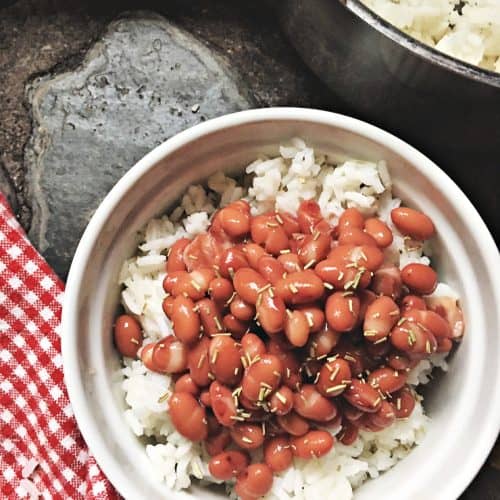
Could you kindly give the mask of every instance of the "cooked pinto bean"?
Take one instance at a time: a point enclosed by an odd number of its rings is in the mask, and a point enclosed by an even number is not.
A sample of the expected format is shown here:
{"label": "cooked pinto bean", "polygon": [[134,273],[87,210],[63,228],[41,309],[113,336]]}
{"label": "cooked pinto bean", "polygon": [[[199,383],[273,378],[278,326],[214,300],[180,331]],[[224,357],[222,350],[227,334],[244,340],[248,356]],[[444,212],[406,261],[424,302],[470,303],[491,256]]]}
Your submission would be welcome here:
{"label": "cooked pinto bean", "polygon": [[189,371],[192,378],[198,387],[205,387],[209,385],[211,380],[209,375],[210,371],[208,352],[210,341],[207,337],[203,337],[199,342],[190,349],[187,358]]}
{"label": "cooked pinto bean", "polygon": [[256,334],[252,333],[246,333],[241,339],[241,351],[243,356],[247,359],[249,363],[256,358],[263,356],[266,352],[266,347],[264,343]]}
{"label": "cooked pinto bean", "polygon": [[365,412],[371,413],[377,411],[380,407],[382,399],[377,391],[370,385],[358,379],[353,379],[347,389],[342,394],[345,399],[353,406]]}
{"label": "cooked pinto bean", "polygon": [[200,318],[195,309],[195,304],[190,298],[179,295],[174,299],[172,315],[173,329],[176,337],[184,343],[191,344],[198,339],[200,332]]}
{"label": "cooked pinto bean", "polygon": [[240,238],[246,235],[250,230],[250,214],[233,206],[230,205],[220,210],[219,214],[219,218],[222,229],[232,238]]}
{"label": "cooked pinto bean", "polygon": [[318,306],[306,305],[304,306],[299,306],[297,309],[301,311],[306,317],[309,328],[311,332],[318,332],[324,328],[325,322],[325,314],[323,310]]}
{"label": "cooked pinto bean", "polygon": [[331,329],[328,324],[325,324],[321,331],[310,335],[309,342],[308,352],[310,356],[318,358],[330,354],[338,343],[342,334]]}
{"label": "cooked pinto bean", "polygon": [[153,351],[156,345],[156,343],[150,343],[143,346],[140,352],[140,358],[141,360],[148,369],[152,371],[157,371],[157,370],[153,363],[152,358]]}
{"label": "cooked pinto bean", "polygon": [[382,401],[380,408],[374,413],[368,415],[372,423],[378,427],[385,428],[389,427],[395,421],[396,415],[392,404],[387,401]]}
{"label": "cooked pinto bean", "polygon": [[406,418],[410,416],[415,406],[415,398],[411,389],[407,385],[400,390],[392,394],[392,402],[396,418]]}
{"label": "cooked pinto bean", "polygon": [[181,238],[175,242],[170,249],[167,262],[166,269],[167,273],[171,273],[175,271],[186,271],[186,265],[184,261],[184,251],[187,245],[191,243],[191,240],[187,238]]}
{"label": "cooked pinto bean", "polygon": [[370,286],[372,291],[379,295],[384,295],[396,300],[402,295],[402,285],[403,283],[400,270],[396,266],[388,265],[384,265],[375,271]]}
{"label": "cooked pinto bean", "polygon": [[275,288],[276,294],[284,300],[288,304],[305,304],[314,302],[322,297],[324,292],[324,286],[322,281],[314,271],[308,270],[290,273],[276,283]]}
{"label": "cooked pinto bean", "polygon": [[211,336],[217,333],[221,333],[224,329],[222,322],[222,317],[220,313],[220,309],[214,300],[206,298],[196,302],[195,310],[198,310],[199,316],[205,335]]}
{"label": "cooked pinto bean", "polygon": [[345,359],[338,358],[327,362],[326,362],[321,369],[319,378],[316,384],[317,389],[324,397],[335,397],[342,393],[351,383],[351,372],[349,364]]}
{"label": "cooked pinto bean", "polygon": [[402,311],[405,312],[414,309],[421,310],[423,311],[427,309],[426,303],[424,299],[418,296],[414,295],[407,295],[402,299],[401,306]]}
{"label": "cooked pinto bean", "polygon": [[257,317],[258,321],[266,333],[271,335],[280,332],[283,328],[286,315],[285,310],[286,310],[284,302],[282,299],[269,289],[261,293],[260,297],[257,301],[256,307]]}
{"label": "cooked pinto bean", "polygon": [[116,319],[114,329],[114,338],[116,346],[119,352],[124,356],[135,358],[139,349],[142,345],[142,333],[140,325],[134,317],[129,315],[121,315]]}
{"label": "cooked pinto bean", "polygon": [[435,289],[437,285],[437,273],[429,266],[418,263],[413,263],[405,266],[401,272],[401,276],[404,283],[408,288],[414,292],[425,295],[431,294]]}
{"label": "cooked pinto bean", "polygon": [[242,394],[250,400],[253,401],[263,400],[267,392],[269,394],[279,386],[281,379],[281,375],[283,367],[282,363],[279,357],[271,354],[266,354],[246,369],[241,385],[242,387]]}
{"label": "cooked pinto bean", "polygon": [[195,441],[200,441],[206,439],[208,432],[207,422],[205,410],[196,400],[193,395],[185,392],[179,392],[172,395],[169,401],[169,413],[173,424],[178,432],[188,439]]}
{"label": "cooked pinto bean", "polygon": [[210,474],[217,479],[224,480],[228,480],[237,475],[248,467],[250,460],[247,454],[240,451],[230,450],[232,451],[223,452],[213,456],[209,462],[208,467]]}
{"label": "cooked pinto bean", "polygon": [[258,262],[257,270],[267,281],[273,285],[282,278],[285,271],[283,264],[277,259],[271,256],[267,255],[263,255]]}
{"label": "cooked pinto bean", "polygon": [[242,500],[254,500],[265,495],[272,488],[273,476],[271,469],[265,464],[259,463],[255,463],[250,465],[242,472],[238,475],[235,487],[235,492],[240,496]]}
{"label": "cooked pinto bean", "polygon": [[284,327],[285,335],[291,344],[297,347],[302,347],[307,343],[309,336],[310,328],[305,314],[299,310],[295,310],[293,311],[288,311],[285,318]]}
{"label": "cooked pinto bean", "polygon": [[269,404],[270,412],[279,415],[285,415],[291,411],[293,407],[294,402],[293,398],[293,394],[290,388],[284,385],[282,386],[272,394],[269,400]]}
{"label": "cooked pinto bean", "polygon": [[242,337],[248,330],[250,326],[250,321],[242,321],[237,318],[232,314],[226,314],[223,318],[223,323],[224,329],[232,334],[233,338],[238,339]]}
{"label": "cooked pinto bean", "polygon": [[338,240],[340,245],[352,245],[359,246],[363,245],[372,246],[377,246],[377,242],[369,233],[365,232],[361,229],[354,227],[346,228],[340,230],[340,234]]}
{"label": "cooked pinto bean", "polygon": [[358,427],[348,420],[344,418],[342,422],[342,427],[340,432],[338,435],[338,440],[346,446],[352,445],[357,439],[359,434]]}
{"label": "cooked pinto bean", "polygon": [[258,262],[263,255],[268,255],[264,249],[259,245],[255,243],[247,243],[242,247],[242,251],[247,259],[248,263],[250,267],[256,270],[258,269]]}
{"label": "cooked pinto bean", "polygon": [[420,355],[422,358],[428,356],[435,352],[437,347],[437,343],[433,334],[415,322],[405,321],[393,329],[390,336],[390,340],[393,346],[397,349],[406,353],[411,356]]}
{"label": "cooked pinto bean", "polygon": [[196,385],[189,373],[186,373],[179,378],[176,382],[174,388],[174,392],[188,392],[194,396],[198,396],[200,392],[200,388]]}
{"label": "cooked pinto bean", "polygon": [[339,220],[339,228],[341,231],[346,229],[351,228],[363,229],[365,222],[364,217],[358,209],[354,208],[348,208],[341,213]]}
{"label": "cooked pinto bean", "polygon": [[208,436],[204,443],[206,451],[212,457],[213,457],[221,453],[228,447],[232,440],[229,430],[226,428],[222,427],[217,434],[211,435]]}
{"label": "cooked pinto bean", "polygon": [[297,272],[303,270],[299,257],[296,253],[285,253],[277,257],[278,262],[280,262],[284,268],[284,272],[289,273]]}
{"label": "cooked pinto bean", "polygon": [[234,247],[230,247],[223,251],[220,259],[219,270],[220,274],[225,278],[233,278],[234,274],[238,269],[245,268],[248,266],[248,261],[246,255],[243,251],[239,249]]}
{"label": "cooked pinto bean", "polygon": [[336,292],[327,299],[325,312],[327,321],[332,329],[341,332],[352,330],[356,324],[358,319],[360,304],[359,298],[353,294],[345,294],[341,292]]}
{"label": "cooked pinto bean", "polygon": [[216,303],[220,304],[224,303],[230,299],[234,291],[232,283],[229,279],[224,278],[215,278],[212,280],[210,282],[208,291],[210,296]]}
{"label": "cooked pinto bean", "polygon": [[392,210],[391,213],[391,217],[392,221],[396,226],[404,235],[408,235],[417,240],[426,240],[432,237],[435,232],[435,228],[431,219],[420,211],[405,207],[400,207]]}
{"label": "cooked pinto bean", "polygon": [[365,315],[363,327],[365,337],[367,341],[374,343],[383,342],[389,335],[393,327],[400,320],[400,311],[398,306],[390,297],[384,296],[380,296],[368,306]]}
{"label": "cooked pinto bean", "polygon": [[325,455],[333,448],[334,440],[332,436],[329,432],[320,430],[312,430],[303,436],[291,438],[290,442],[293,453],[296,456],[303,459],[318,458]]}
{"label": "cooked pinto bean", "polygon": [[235,341],[231,337],[219,335],[212,338],[208,351],[210,368],[217,380],[224,384],[231,386],[237,383],[241,379],[243,372],[243,368],[241,359],[240,350]]}
{"label": "cooked pinto bean", "polygon": [[243,449],[255,449],[260,447],[264,441],[263,431],[261,425],[250,424],[246,423],[237,423],[230,431],[232,439],[236,445]]}
{"label": "cooked pinto bean", "polygon": [[238,319],[242,321],[249,321],[255,316],[256,312],[255,306],[244,301],[239,295],[235,295],[230,304],[230,312]]}
{"label": "cooked pinto bean", "polygon": [[453,339],[460,339],[463,335],[465,326],[463,314],[461,309],[458,305],[456,298],[452,297],[446,297],[428,297],[425,299],[429,309],[437,313],[448,321],[452,330]]}
{"label": "cooked pinto bean", "polygon": [[173,303],[175,299],[175,297],[169,295],[169,296],[165,297],[163,301],[162,302],[162,308],[166,316],[170,319],[171,319],[173,310]]}
{"label": "cooked pinto bean", "polygon": [[163,373],[180,373],[186,370],[187,366],[187,362],[188,350],[184,343],[180,342],[173,336],[169,336],[159,341],[155,345],[152,352],[152,365],[154,366],[154,370]]}
{"label": "cooked pinto bean", "polygon": [[285,415],[281,416],[277,416],[277,422],[279,426],[289,434],[293,436],[301,436],[307,433],[310,427],[306,419],[303,418],[295,412],[291,410],[291,412]]}
{"label": "cooked pinto bean", "polygon": [[388,394],[396,391],[402,388],[406,383],[407,377],[406,373],[402,372],[386,367],[382,367],[372,371],[368,377],[367,382],[374,388]]}
{"label": "cooked pinto bean", "polygon": [[402,371],[407,371],[411,367],[411,363],[409,359],[405,356],[396,352],[392,352],[387,359],[387,364],[395,370]]}
{"label": "cooked pinto bean", "polygon": [[336,405],[330,400],[320,394],[314,385],[310,384],[306,384],[301,387],[298,392],[294,394],[294,410],[300,415],[305,418],[321,422],[326,422],[335,418],[337,411]]}
{"label": "cooked pinto bean", "polygon": [[236,422],[237,409],[235,403],[231,390],[217,381],[211,383],[209,391],[210,392],[211,408],[216,418],[220,424],[226,427],[232,427]]}
{"label": "cooked pinto bean", "polygon": [[269,285],[265,279],[258,272],[251,268],[246,267],[240,269],[235,273],[233,281],[234,287],[239,296],[246,302],[250,304],[255,305],[257,301],[259,294]]}
{"label": "cooked pinto bean", "polygon": [[330,249],[331,239],[328,235],[316,231],[314,234],[308,235],[301,241],[299,250],[298,251],[298,256],[301,263],[307,267],[315,264],[324,259],[328,254]]}
{"label": "cooked pinto bean", "polygon": [[264,462],[275,472],[280,472],[286,470],[291,464],[293,459],[293,455],[289,441],[286,437],[278,436],[266,441],[264,448]]}
{"label": "cooked pinto bean", "polygon": [[393,241],[393,236],[392,232],[388,226],[384,222],[377,218],[370,218],[365,221],[364,226],[365,231],[376,241],[377,245],[381,248],[385,248],[391,245]]}

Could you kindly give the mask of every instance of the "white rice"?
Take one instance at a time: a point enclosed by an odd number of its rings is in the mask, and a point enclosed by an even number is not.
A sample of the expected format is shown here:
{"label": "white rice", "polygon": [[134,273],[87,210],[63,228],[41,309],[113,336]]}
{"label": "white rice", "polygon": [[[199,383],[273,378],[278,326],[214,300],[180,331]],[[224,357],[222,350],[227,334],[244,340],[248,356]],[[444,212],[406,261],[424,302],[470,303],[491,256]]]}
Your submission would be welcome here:
{"label": "white rice", "polygon": [[[162,287],[165,265],[164,251],[181,237],[192,237],[206,230],[209,224],[208,216],[218,208],[244,196],[250,203],[254,214],[275,208],[294,213],[303,199],[316,198],[325,218],[334,223],[345,208],[356,207],[365,213],[377,215],[390,225],[395,235],[393,245],[386,250],[386,260],[402,267],[411,261],[429,264],[428,249],[404,239],[390,221],[390,210],[400,205],[400,200],[392,196],[391,180],[385,163],[343,159],[338,163],[335,158],[317,154],[300,139],[294,139],[282,147],[278,158],[260,158],[247,167],[246,173],[253,176],[248,192],[234,180],[219,172],[208,178],[207,187],[191,186],[172,215],[152,220],[145,227],[137,256],[124,262],[119,279],[124,288],[121,297],[124,308],[138,318],[143,328],[146,344],[173,333],[170,322],[163,312],[161,304],[165,294]],[[336,443],[332,452],[322,458],[308,461],[295,459],[293,467],[275,477],[272,490],[266,499],[300,499],[331,498],[337,500],[351,499],[355,488],[368,479],[376,477],[402,459],[424,438],[428,419],[419,400],[411,416],[378,433],[362,432],[352,447]],[[208,482],[219,482],[209,475],[207,467],[208,458],[200,444],[189,441],[175,430],[169,419],[167,397],[173,386],[170,376],[150,372],[139,360],[125,359],[120,382],[128,408],[124,415],[132,431],[144,440],[155,476],[169,488],[177,490],[187,488],[193,478]],[[433,368],[448,369],[444,355],[435,355],[421,362],[409,374],[409,383],[416,385],[428,382]],[[435,294],[456,295],[448,286],[441,283]],[[235,496],[229,484],[228,493]]]}
{"label": "white rice", "polygon": [[448,55],[467,62],[493,71],[500,72],[500,0],[362,0],[366,5],[383,18],[403,31],[426,44]]}

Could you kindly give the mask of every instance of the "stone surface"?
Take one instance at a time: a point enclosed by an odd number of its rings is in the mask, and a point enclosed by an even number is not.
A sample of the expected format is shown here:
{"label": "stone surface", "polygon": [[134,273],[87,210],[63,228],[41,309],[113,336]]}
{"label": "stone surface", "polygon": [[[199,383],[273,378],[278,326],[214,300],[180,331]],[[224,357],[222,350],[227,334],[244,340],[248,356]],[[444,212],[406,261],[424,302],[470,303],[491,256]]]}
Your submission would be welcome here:
{"label": "stone surface", "polygon": [[175,133],[206,119],[253,106],[254,102],[237,76],[231,73],[224,63],[202,44],[157,14],[140,14],[113,22],[101,40],[92,47],[81,66],[76,71],[42,79],[34,84],[30,92],[34,122],[34,134],[26,151],[33,212],[30,237],[59,275],[65,275],[79,238],[91,215],[102,199],[121,176],[143,155]]}
{"label": "stone surface", "polygon": [[17,200],[15,195],[15,191],[10,179],[0,167],[0,191],[7,199],[13,209],[16,210],[17,206]]}

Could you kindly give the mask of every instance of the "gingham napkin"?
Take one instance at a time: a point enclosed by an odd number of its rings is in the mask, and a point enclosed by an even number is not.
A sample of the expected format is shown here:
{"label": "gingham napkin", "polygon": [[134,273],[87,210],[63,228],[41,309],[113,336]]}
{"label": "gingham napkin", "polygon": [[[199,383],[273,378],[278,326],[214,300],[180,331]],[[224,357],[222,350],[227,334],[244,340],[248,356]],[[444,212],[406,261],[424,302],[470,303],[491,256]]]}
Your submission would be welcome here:
{"label": "gingham napkin", "polygon": [[0,193],[0,469],[1,498],[92,499],[115,499],[118,495],[96,464],[78,430],[63,382],[62,360],[60,352],[60,324],[63,284],[30,243],[10,209],[4,196]]}

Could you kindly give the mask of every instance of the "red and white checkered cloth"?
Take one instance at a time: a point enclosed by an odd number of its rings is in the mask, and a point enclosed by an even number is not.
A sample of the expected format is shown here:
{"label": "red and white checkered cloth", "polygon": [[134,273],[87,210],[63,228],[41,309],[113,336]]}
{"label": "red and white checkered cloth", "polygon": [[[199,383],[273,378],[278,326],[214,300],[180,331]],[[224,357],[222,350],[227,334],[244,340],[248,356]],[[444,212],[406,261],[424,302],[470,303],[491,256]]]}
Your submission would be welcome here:
{"label": "red and white checkered cloth", "polygon": [[110,499],[119,498],[115,490],[97,466],[78,430],[64,384],[60,348],[60,324],[63,284],[30,243],[10,209],[4,196],[0,193],[0,480],[1,499],[29,498],[34,484],[43,499]]}

